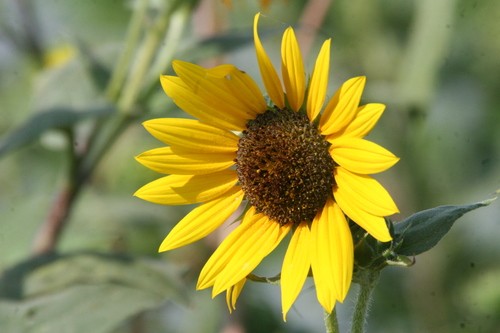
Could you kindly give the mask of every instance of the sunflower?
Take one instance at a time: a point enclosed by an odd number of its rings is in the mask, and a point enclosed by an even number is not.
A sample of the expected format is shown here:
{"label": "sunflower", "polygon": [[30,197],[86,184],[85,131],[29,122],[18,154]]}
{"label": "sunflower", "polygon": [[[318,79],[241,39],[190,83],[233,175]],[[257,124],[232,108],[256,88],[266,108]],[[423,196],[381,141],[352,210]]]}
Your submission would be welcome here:
{"label": "sunflower", "polygon": [[284,319],[301,290],[307,277],[312,274],[319,303],[329,314],[337,301],[343,302],[349,289],[353,272],[353,241],[348,221],[352,220],[380,242],[392,240],[383,217],[399,212],[390,195],[370,174],[382,172],[396,163],[399,159],[382,147],[364,139],[386,108],[381,104],[359,105],[366,77],[355,77],[345,82],[331,99],[325,103],[330,59],[330,39],[323,43],[307,86],[302,57],[293,29],[289,27],[283,34],[281,49],[283,86],[260,40],[257,30],[259,14],[254,17],[254,40],[259,67],[270,102],[266,101],[258,86],[246,73],[231,65],[221,65],[209,70],[188,62],[174,61],[172,66],[177,76],[161,76],[161,83],[166,94],[182,109],[197,119],[164,118],[145,121],[144,126],[153,136],[168,146],[141,153],[136,159],[146,167],[167,175],[145,185],[134,194],[138,197],[154,203],[172,205],[199,204],[172,229],[160,246],[159,252],[171,250],[203,238],[219,227],[243,204],[247,208],[239,224],[219,246],[206,263],[200,274],[197,289],[213,288],[213,297],[224,291],[231,312],[249,274],[270,254],[287,235],[292,234],[283,262],[280,281]]}

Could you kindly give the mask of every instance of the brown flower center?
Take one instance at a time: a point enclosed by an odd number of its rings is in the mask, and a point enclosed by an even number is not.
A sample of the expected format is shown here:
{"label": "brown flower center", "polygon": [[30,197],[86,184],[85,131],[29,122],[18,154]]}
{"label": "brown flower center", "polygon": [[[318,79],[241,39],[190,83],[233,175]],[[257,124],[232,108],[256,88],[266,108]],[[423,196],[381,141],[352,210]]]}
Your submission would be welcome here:
{"label": "brown flower center", "polygon": [[305,114],[286,109],[276,109],[266,111],[247,123],[247,127],[239,141],[236,161],[236,168],[240,184],[247,198],[257,211],[263,213],[273,220],[283,225],[290,223],[298,224],[304,221],[310,222],[324,205],[328,197],[332,195],[332,188],[335,183],[333,175],[335,164],[328,151],[330,145],[320,134],[318,130],[309,120]]}

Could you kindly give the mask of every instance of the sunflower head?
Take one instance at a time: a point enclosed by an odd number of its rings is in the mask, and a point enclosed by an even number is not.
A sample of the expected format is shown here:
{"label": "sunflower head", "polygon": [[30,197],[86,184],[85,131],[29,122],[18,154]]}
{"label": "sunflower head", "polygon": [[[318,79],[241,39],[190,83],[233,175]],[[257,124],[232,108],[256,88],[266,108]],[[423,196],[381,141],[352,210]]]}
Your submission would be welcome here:
{"label": "sunflower head", "polygon": [[288,233],[291,237],[281,271],[282,306],[284,319],[312,270],[318,300],[327,312],[331,312],[336,302],[344,300],[352,280],[354,253],[352,236],[348,221],[353,221],[380,242],[392,240],[383,217],[397,213],[397,208],[387,191],[370,175],[386,170],[397,162],[398,158],[377,144],[364,139],[384,111],[383,104],[359,105],[366,80],[363,76],[350,79],[341,86],[332,98],[326,101],[330,56],[330,39],[323,43],[307,86],[304,66],[298,43],[292,28],[285,29],[281,49],[281,80],[262,44],[257,29],[259,17],[257,13],[254,22],[254,40],[259,67],[270,102],[268,106],[259,87],[246,73],[231,65],[223,65],[208,69],[190,63],[175,61],[173,67],[176,75],[160,77],[165,93],[182,109],[199,120],[181,119],[155,119],[145,123],[146,130],[167,145],[138,155],[137,160],[148,167],[167,175],[142,187],[134,195],[149,201],[162,204],[199,204],[173,228],[160,246],[160,251],[170,250],[199,240],[218,228],[241,206],[247,207],[241,223],[220,245],[207,262],[200,274],[197,289],[212,287],[214,296],[226,290],[229,309],[233,310],[247,278],[263,259],[272,252]]}

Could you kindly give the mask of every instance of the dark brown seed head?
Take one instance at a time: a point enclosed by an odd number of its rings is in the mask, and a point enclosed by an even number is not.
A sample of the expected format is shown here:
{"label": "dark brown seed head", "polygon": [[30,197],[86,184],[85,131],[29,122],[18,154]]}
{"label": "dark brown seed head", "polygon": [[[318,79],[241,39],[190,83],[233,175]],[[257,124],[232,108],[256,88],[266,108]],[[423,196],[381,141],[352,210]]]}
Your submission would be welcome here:
{"label": "dark brown seed head", "polygon": [[236,161],[236,168],[240,184],[249,202],[260,212],[282,225],[290,223],[298,224],[304,221],[310,222],[324,205],[328,197],[332,195],[332,189],[335,184],[333,174],[335,164],[328,151],[329,144],[320,134],[318,130],[309,120],[305,114],[285,109],[276,108],[259,115],[255,119],[248,122],[247,127],[239,141]]}

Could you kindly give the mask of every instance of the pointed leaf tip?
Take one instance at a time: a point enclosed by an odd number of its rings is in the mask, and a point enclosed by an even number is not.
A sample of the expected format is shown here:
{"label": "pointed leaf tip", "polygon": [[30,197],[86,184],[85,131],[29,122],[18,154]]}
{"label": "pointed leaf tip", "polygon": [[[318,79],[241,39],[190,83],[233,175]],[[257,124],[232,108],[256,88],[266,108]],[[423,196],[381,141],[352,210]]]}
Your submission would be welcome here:
{"label": "pointed leaf tip", "polygon": [[400,255],[412,256],[420,254],[429,250],[435,246],[449,231],[453,225],[460,217],[466,213],[481,207],[487,206],[497,198],[494,198],[471,204],[465,205],[453,205],[441,206],[418,212],[404,220],[394,225],[395,243],[399,244],[395,250]]}

